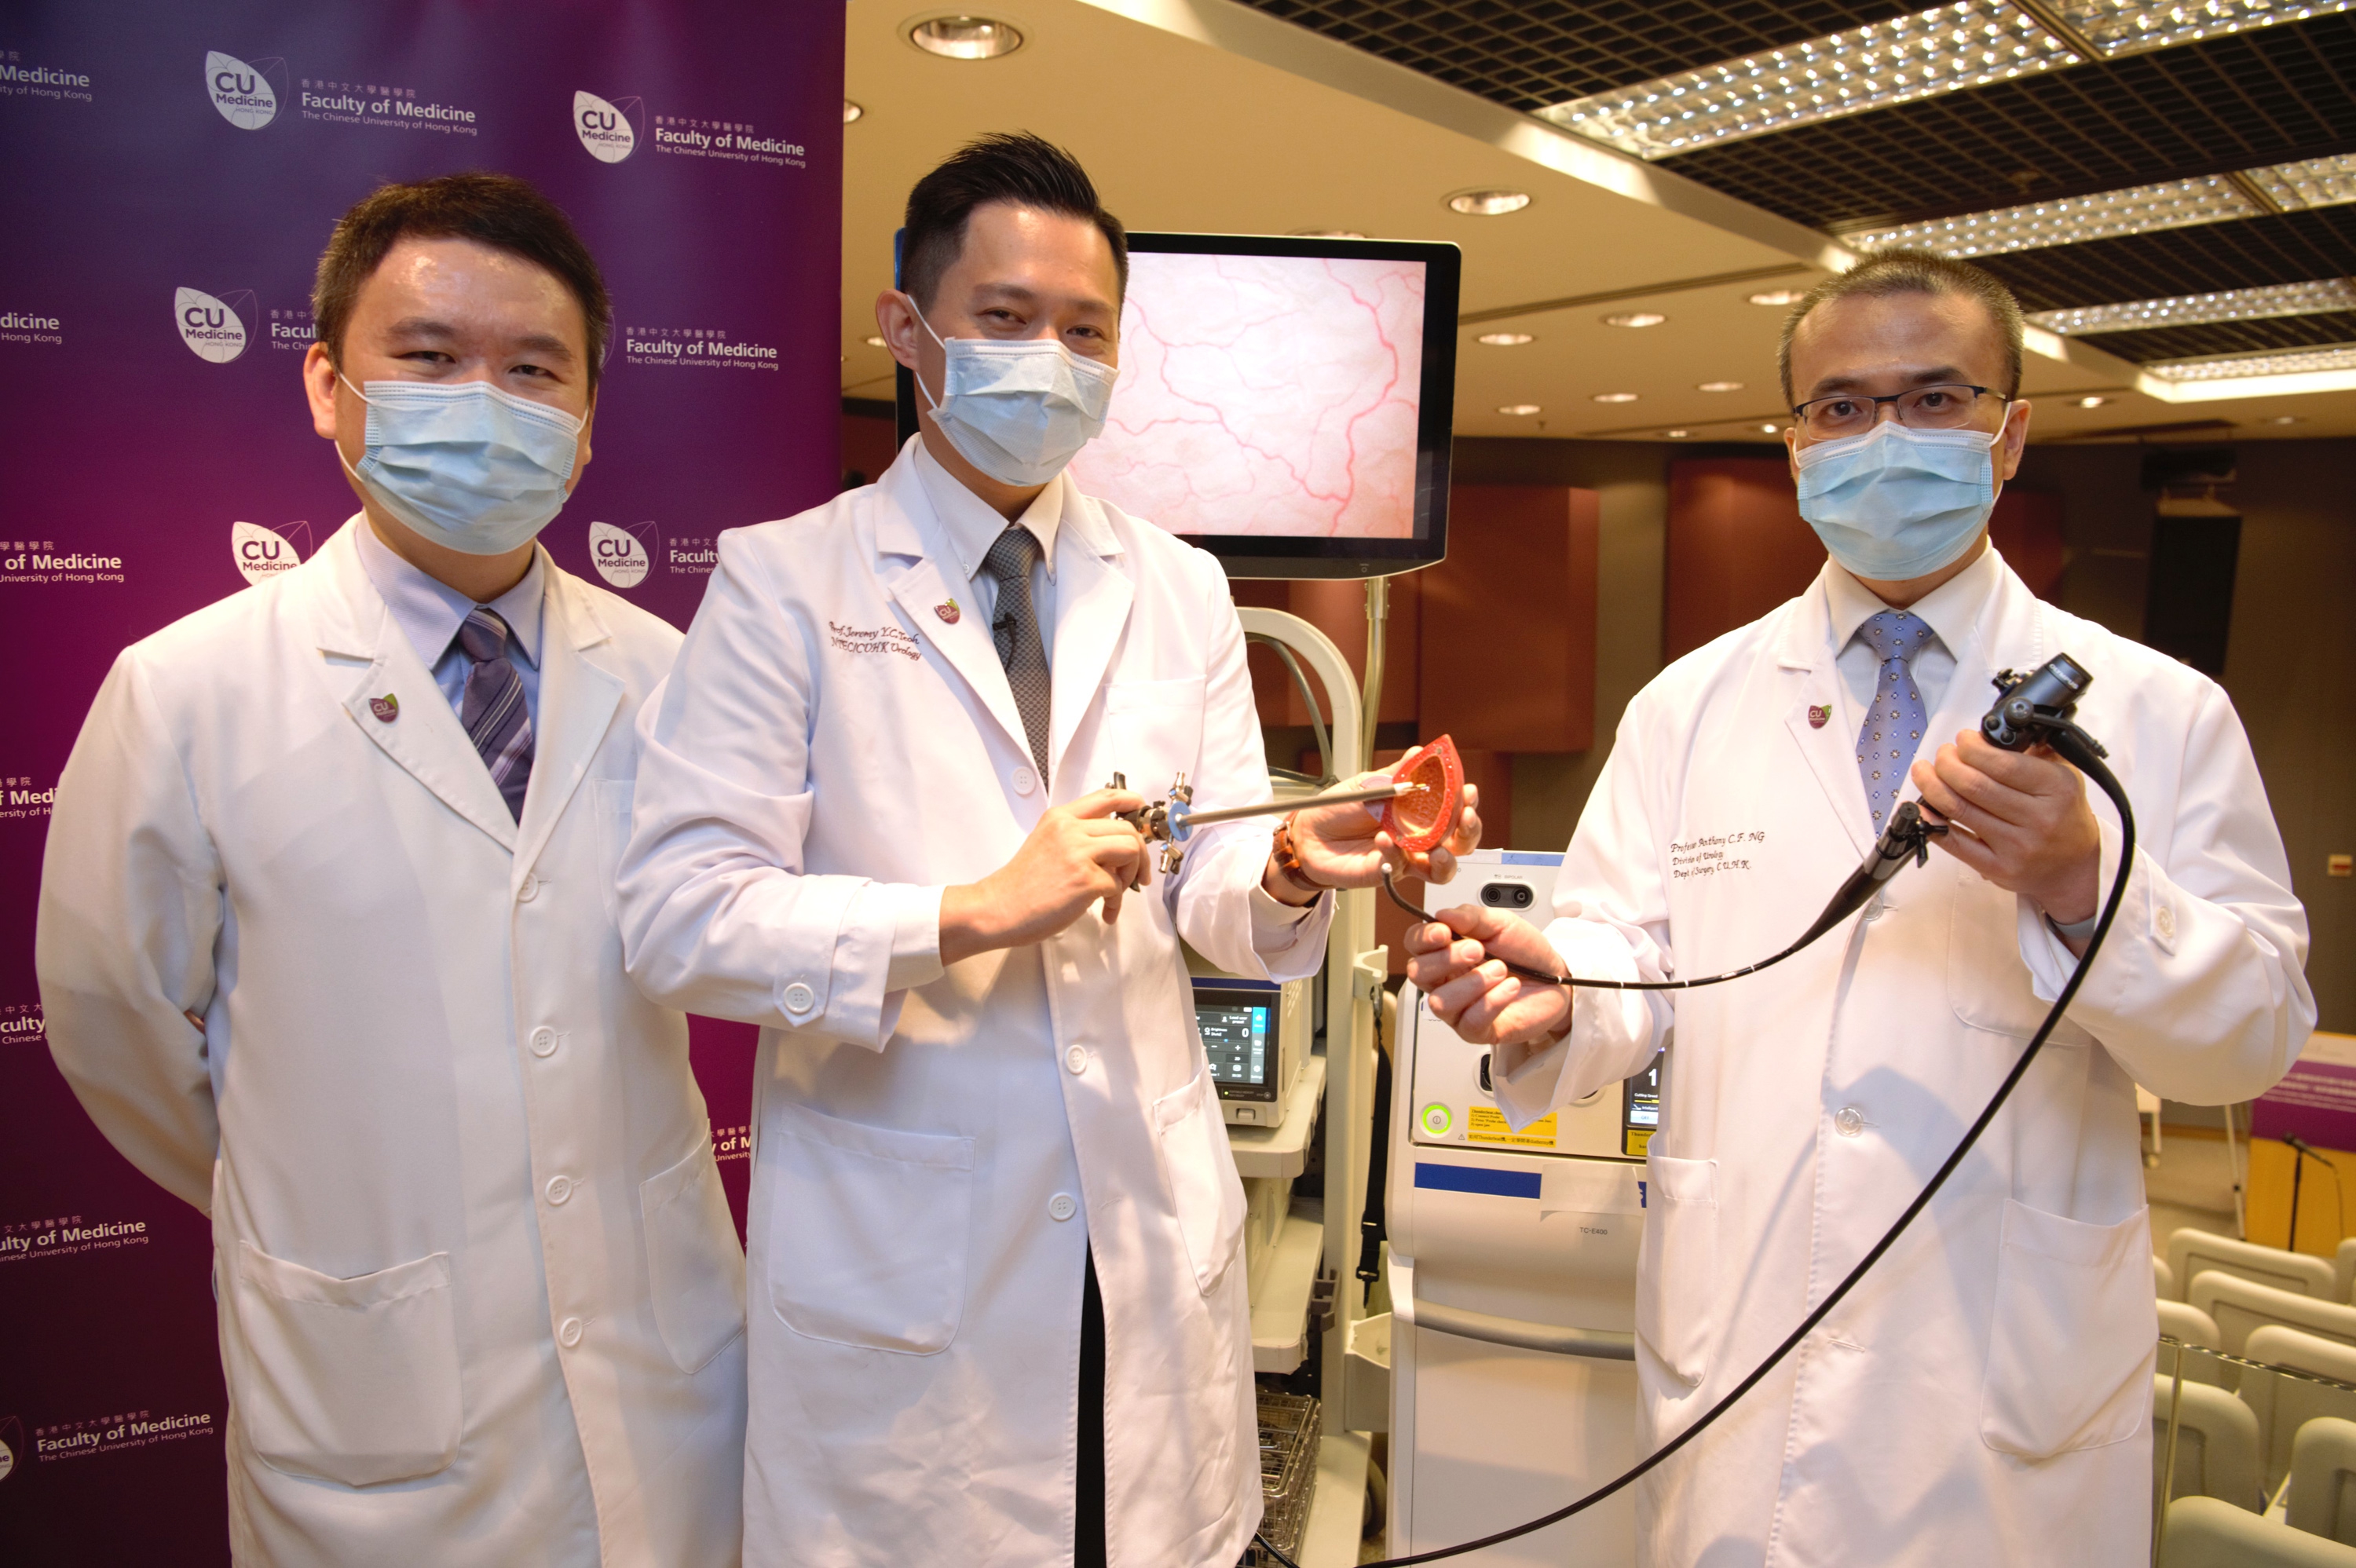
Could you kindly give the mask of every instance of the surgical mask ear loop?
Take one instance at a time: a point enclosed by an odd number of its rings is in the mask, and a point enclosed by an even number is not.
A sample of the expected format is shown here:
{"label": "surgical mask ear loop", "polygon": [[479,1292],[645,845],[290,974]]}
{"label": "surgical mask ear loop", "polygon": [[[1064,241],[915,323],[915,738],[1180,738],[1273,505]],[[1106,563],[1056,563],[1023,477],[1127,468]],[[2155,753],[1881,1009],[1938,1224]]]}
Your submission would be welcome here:
{"label": "surgical mask ear loop", "polygon": [[[923,311],[910,294],[895,289],[894,293],[905,302],[920,325],[942,349],[944,357],[944,373],[946,376],[947,343],[930,325]],[[935,398],[925,386],[919,368],[910,367],[912,377],[931,409],[937,412],[941,406],[940,400]]]}

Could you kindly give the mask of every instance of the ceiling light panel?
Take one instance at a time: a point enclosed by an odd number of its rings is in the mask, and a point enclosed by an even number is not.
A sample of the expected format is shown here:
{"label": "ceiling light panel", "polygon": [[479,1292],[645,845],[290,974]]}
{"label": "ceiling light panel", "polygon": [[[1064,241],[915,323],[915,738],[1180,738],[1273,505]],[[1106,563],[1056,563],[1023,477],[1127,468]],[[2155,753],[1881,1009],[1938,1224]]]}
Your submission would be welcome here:
{"label": "ceiling light panel", "polygon": [[2281,208],[2294,210],[2341,205],[2356,200],[2356,155],[2343,155],[2270,166],[2249,171],[2249,176]]}
{"label": "ceiling light panel", "polygon": [[2066,0],[2056,8],[2064,21],[2094,46],[2107,59],[2244,32],[2254,28],[2348,11],[2356,0],[2327,0],[2323,3],[2288,3],[2285,0],[2194,0],[2190,3],[2151,4],[2139,0]]}
{"label": "ceiling light panel", "polygon": [[1646,160],[2080,63],[2080,57],[2027,15],[1993,0],[1966,0],[1541,109],[1539,116]]}
{"label": "ceiling light panel", "polygon": [[2356,286],[2342,277],[2309,282],[2041,312],[2028,317],[2033,324],[2067,336],[2221,322],[2244,321],[2356,310]]}
{"label": "ceiling light panel", "polygon": [[2160,362],[2141,367],[2148,374],[2172,382],[2189,382],[2323,372],[2356,370],[2356,342],[2297,352]]}
{"label": "ceiling light panel", "polygon": [[1856,250],[1918,248],[1957,258],[1997,254],[2254,217],[2262,209],[2224,176],[2214,176],[2148,185],[1844,235],[1842,242]]}

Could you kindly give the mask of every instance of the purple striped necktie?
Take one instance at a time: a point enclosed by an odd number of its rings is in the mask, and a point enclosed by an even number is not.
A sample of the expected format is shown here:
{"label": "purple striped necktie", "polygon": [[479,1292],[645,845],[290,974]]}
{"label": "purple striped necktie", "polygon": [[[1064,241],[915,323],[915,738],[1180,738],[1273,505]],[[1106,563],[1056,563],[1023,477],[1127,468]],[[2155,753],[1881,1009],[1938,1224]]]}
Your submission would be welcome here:
{"label": "purple striped necktie", "polygon": [[497,612],[477,604],[457,630],[458,641],[473,666],[466,681],[460,715],[463,725],[513,816],[519,822],[534,754],[534,735],[520,677],[508,656],[509,628]]}

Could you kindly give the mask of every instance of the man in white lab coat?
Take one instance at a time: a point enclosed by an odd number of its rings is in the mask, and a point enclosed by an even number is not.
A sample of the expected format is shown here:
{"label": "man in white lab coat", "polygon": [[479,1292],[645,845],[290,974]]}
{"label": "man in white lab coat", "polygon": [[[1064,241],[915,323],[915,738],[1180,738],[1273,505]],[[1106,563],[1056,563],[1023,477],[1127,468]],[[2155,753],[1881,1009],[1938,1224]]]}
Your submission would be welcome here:
{"label": "man in white lab coat", "polygon": [[343,219],[321,261],[305,379],[316,433],[332,441],[363,509],[300,568],[187,617],[123,653],[102,688],[60,781],[43,874],[37,962],[53,1055],[100,1128],[143,1172],[212,1216],[220,1342],[230,1401],[227,1449],[233,1560],[260,1568],[723,1568],[738,1561],[744,1360],[742,1263],[689,1061],[683,1017],[649,1003],[624,976],[610,880],[627,827],[638,709],[670,667],[679,635],[636,607],[560,570],[535,541],[584,465],[609,307],[594,262],[560,210],[519,180],[477,174],[380,188]]}
{"label": "man in white lab coat", "polygon": [[[2006,752],[1976,732],[1998,668],[2032,669],[2064,650],[2094,676],[2078,715],[2126,786],[2140,834],[2119,916],[2082,991],[2003,1114],[1921,1219],[1784,1364],[1644,1485],[1638,1502],[1648,1562],[1662,1564],[2141,1563],[2148,1559],[2154,1312],[2134,1085],[2196,1104],[2249,1099],[2287,1071],[2316,1018],[2302,970],[2308,931],[2245,737],[2222,690],[2195,671],[2035,599],[1987,544],[1986,519],[2027,438],[2019,306],[1986,272],[1923,253],[1890,253],[1816,287],[1786,324],[1784,378],[1801,507],[1832,557],[1806,593],[1674,664],[1632,702],[1570,848],[1547,929],[1472,908],[1410,932],[1411,977],[1466,1038],[1495,1042],[1499,1100],[1518,1125],[1668,1055],[1635,1311],[1645,1436],[1672,1439],[1752,1370],[1857,1263],[1944,1161],[2014,1062],[2071,973],[2113,880],[2120,827],[2111,803],[2051,752]],[[1489,957],[1602,978],[1703,976],[1751,963],[1788,944],[1858,862],[1906,795],[1953,826],[1927,869],[1904,870],[1860,916],[1776,968],[1723,986],[1673,994],[1566,990],[1511,979]]]}
{"label": "man in white lab coat", "polygon": [[[1113,376],[1126,241],[1069,155],[1028,136],[984,138],[920,181],[908,203],[903,283],[877,302],[884,339],[921,388],[924,426],[878,483],[800,517],[722,535],[720,562],[671,681],[648,713],[634,835],[619,883],[630,973],[659,999],[762,1024],[749,1246],[751,1401],[746,1464],[746,1561],[783,1568],[1024,1568],[1076,1562],[1134,1568],[1231,1568],[1260,1509],[1239,1185],[1193,1017],[1180,936],[1228,972],[1287,981],[1319,968],[1336,886],[1370,884],[1389,846],[1360,806],[1206,828],[1157,889],[1114,772],[1152,790],[1184,773],[1204,806],[1264,802],[1271,794],[1237,616],[1213,559],[1074,487],[1061,469],[1102,421]],[[1453,847],[1478,841],[1469,811]]]}

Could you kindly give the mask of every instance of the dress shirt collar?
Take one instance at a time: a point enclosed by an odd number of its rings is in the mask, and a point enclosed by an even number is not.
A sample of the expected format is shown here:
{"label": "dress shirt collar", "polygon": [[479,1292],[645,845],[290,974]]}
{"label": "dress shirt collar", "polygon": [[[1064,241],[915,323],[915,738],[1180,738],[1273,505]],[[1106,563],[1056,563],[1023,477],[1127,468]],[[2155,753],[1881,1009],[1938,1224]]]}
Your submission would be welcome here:
{"label": "dress shirt collar", "polygon": [[[364,514],[352,521],[364,570],[383,599],[395,622],[429,671],[438,666],[475,603],[421,571],[385,546]],[[547,573],[545,551],[535,545],[530,568],[518,583],[488,604],[510,628],[510,650],[537,670]]]}
{"label": "dress shirt collar", "polygon": [[[2003,571],[2000,557],[1991,542],[1966,569],[1905,609],[1925,622],[1951,656],[1966,645],[1967,639],[1995,592]],[[1836,655],[1847,646],[1864,623],[1874,614],[1892,608],[1837,562],[1827,561],[1825,578],[1830,619],[1831,648]]]}
{"label": "dress shirt collar", "polygon": [[[921,436],[912,439],[911,447],[916,475],[938,520],[961,577],[970,582],[980,571],[988,551],[1009,525],[1007,520],[974,494],[931,456]],[[1059,473],[1015,521],[1034,535],[1051,581],[1055,576],[1055,542],[1068,481]]]}

